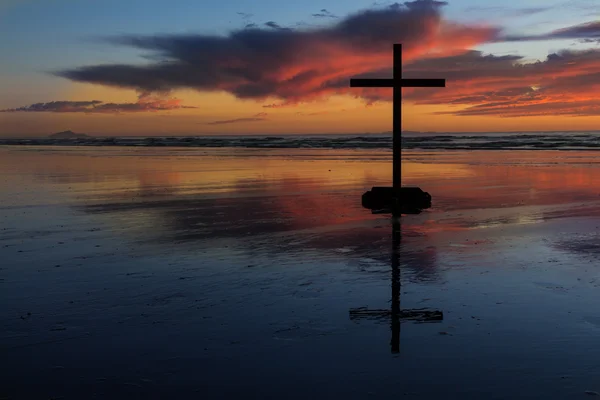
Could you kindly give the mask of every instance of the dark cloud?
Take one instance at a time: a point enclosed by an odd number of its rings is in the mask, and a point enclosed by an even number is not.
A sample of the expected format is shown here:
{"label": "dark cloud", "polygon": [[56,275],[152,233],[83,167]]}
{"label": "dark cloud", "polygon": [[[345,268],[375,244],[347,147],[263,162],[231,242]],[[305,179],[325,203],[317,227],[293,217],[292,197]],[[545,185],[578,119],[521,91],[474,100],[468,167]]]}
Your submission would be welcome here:
{"label": "dark cloud", "polygon": [[551,38],[591,38],[600,39],[600,20],[598,21],[594,21],[574,26],[562,29],[556,30],[545,36]]}
{"label": "dark cloud", "polygon": [[513,35],[500,38],[501,41],[520,41],[543,40],[568,39],[600,39],[600,21],[593,21],[557,30],[544,34],[538,35]]}
{"label": "dark cloud", "polygon": [[0,110],[0,112],[44,112],[67,113],[110,113],[133,112],[141,112],[162,111],[186,108],[196,108],[194,107],[181,105],[181,100],[173,98],[165,99],[147,94],[141,94],[136,103],[106,103],[98,100],[86,101],[55,101],[44,103],[37,103],[27,106],[11,109]]}
{"label": "dark cloud", "polygon": [[268,120],[266,119],[267,113],[259,113],[252,117],[240,118],[224,120],[220,120],[207,123],[207,125],[217,125],[232,124],[239,123],[258,122]]}
{"label": "dark cloud", "polygon": [[[404,6],[405,6],[411,9],[418,9],[425,10],[434,8],[435,9],[444,6],[448,5],[448,2],[444,1],[432,0],[416,0],[414,1],[410,1],[404,2]],[[393,3],[390,7],[394,8],[398,8],[402,7],[402,4],[398,3]]]}
{"label": "dark cloud", "polygon": [[299,27],[305,27],[303,28],[310,27],[318,27],[318,25],[310,23],[308,23],[304,21],[299,21],[294,24],[294,26]]}
{"label": "dark cloud", "polygon": [[10,109],[6,109],[0,110],[0,112],[79,112],[92,109],[102,104],[103,101],[93,100],[91,101],[55,101],[43,103],[35,103],[27,106]]}
{"label": "dark cloud", "polygon": [[279,108],[283,108],[291,106],[297,104],[293,102],[280,102],[282,103],[278,103],[266,104],[262,105],[263,108],[272,108],[274,109]]}
{"label": "dark cloud", "polygon": [[331,26],[302,30],[278,29],[279,25],[273,22],[270,29],[251,28],[234,31],[226,36],[189,35],[125,36],[109,39],[109,43],[146,50],[163,61],[141,65],[114,64],[89,66],[58,72],[60,76],[76,81],[149,91],[166,91],[174,89],[189,88],[201,91],[225,91],[238,97],[261,101],[272,98],[284,104],[313,100],[335,94],[361,95],[362,91],[348,88],[348,77],[379,70],[391,64],[391,44],[400,42],[404,43],[404,60],[411,60],[433,51],[440,55],[454,54],[479,43],[488,41],[497,36],[498,28],[460,25],[443,21],[439,9],[446,2],[422,0],[364,11],[347,16]]}
{"label": "dark cloud", "polygon": [[552,9],[552,7],[532,7],[528,8],[525,8],[512,10],[509,14],[512,16],[523,16],[532,15],[548,11]]}
{"label": "dark cloud", "polygon": [[297,112],[294,114],[301,116],[313,116],[320,115],[329,114],[329,111],[318,111],[316,112],[312,112],[308,113],[302,112]]}
{"label": "dark cloud", "polygon": [[321,9],[320,12],[312,14],[310,14],[314,17],[321,18],[339,18],[326,9]]}
{"label": "dark cloud", "polygon": [[466,12],[480,12],[488,14],[493,13],[497,15],[501,15],[513,17],[533,15],[536,14],[551,10],[554,7],[540,7],[518,8],[512,8],[500,6],[473,6],[465,9]]}
{"label": "dark cloud", "polygon": [[264,24],[264,25],[270,28],[278,30],[288,31],[292,30],[289,28],[283,27],[273,21],[269,21],[265,23]]}
{"label": "dark cloud", "polygon": [[244,24],[244,29],[249,29],[258,28],[257,24],[251,21],[251,20],[254,15],[250,13],[240,12],[235,13],[240,16],[241,16],[243,24]]}

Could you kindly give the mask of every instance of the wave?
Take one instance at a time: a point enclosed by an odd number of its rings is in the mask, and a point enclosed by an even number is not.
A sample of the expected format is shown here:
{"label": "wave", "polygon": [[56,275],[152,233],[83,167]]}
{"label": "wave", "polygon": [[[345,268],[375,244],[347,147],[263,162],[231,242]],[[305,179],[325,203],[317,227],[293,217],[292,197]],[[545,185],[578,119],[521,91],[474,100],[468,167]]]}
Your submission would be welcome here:
{"label": "wave", "polygon": [[[253,136],[197,137],[128,137],[61,139],[38,138],[34,139],[0,139],[0,145],[53,146],[128,146],[151,147],[231,147],[254,148],[299,148],[322,149],[392,149],[392,139],[391,135],[333,136],[328,135],[314,136],[271,136],[257,137]],[[514,150],[525,149],[529,150],[544,149],[567,150],[592,150],[600,148],[600,133],[566,133],[562,134],[497,134],[475,135],[414,135],[402,137],[402,149],[437,150]]]}

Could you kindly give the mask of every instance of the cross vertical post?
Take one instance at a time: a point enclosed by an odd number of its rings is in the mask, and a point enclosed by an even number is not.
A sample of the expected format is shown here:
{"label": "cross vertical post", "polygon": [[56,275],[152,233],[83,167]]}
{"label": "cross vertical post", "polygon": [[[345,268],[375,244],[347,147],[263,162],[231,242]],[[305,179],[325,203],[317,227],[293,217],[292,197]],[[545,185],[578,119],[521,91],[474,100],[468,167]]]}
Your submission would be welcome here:
{"label": "cross vertical post", "polygon": [[[383,88],[385,87],[393,89],[393,129],[393,188],[378,188],[377,193],[373,190],[367,202],[379,206],[382,201],[386,203],[384,209],[392,209],[394,214],[399,216],[404,206],[414,209],[430,208],[430,195],[425,203],[429,202],[426,207],[419,207],[419,202],[415,203],[414,190],[410,191],[404,190],[401,186],[401,145],[402,123],[401,125],[402,114],[401,110],[402,104],[402,87],[445,87],[445,79],[406,79],[402,77],[402,44],[393,44],[393,66],[392,70],[393,76],[391,79],[350,79],[350,87],[377,88]],[[364,206],[373,210],[374,208],[370,206]],[[402,199],[402,194],[408,199]],[[365,201],[363,196],[363,206]]]}
{"label": "cross vertical post", "polygon": [[393,183],[393,187],[394,191],[398,191],[401,186],[401,143],[402,121],[402,112],[401,108],[402,100],[402,86],[395,83],[402,81],[402,44],[394,44],[393,51],[393,79],[394,83],[393,88],[393,119],[392,123],[393,127]]}

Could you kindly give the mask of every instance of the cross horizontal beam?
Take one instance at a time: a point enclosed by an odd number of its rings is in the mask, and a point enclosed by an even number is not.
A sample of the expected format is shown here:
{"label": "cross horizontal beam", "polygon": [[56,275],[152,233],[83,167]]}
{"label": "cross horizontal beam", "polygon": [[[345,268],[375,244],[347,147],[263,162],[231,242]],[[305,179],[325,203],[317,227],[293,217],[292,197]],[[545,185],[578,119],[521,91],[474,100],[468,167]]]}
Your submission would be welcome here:
{"label": "cross horizontal beam", "polygon": [[407,79],[403,78],[399,79],[368,79],[354,78],[350,80],[350,87],[421,87],[445,87],[445,79]]}

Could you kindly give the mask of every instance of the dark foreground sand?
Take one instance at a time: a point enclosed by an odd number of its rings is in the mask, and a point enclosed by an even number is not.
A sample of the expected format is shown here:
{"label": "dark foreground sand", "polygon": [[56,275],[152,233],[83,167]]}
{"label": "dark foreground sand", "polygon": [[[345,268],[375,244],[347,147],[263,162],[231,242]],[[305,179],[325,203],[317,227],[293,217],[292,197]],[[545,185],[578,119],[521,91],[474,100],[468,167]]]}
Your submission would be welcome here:
{"label": "dark foreground sand", "polygon": [[600,391],[600,170],[596,153],[540,151],[406,152],[405,184],[418,184],[433,195],[435,208],[421,215],[402,218],[401,308],[427,308],[443,311],[444,321],[429,323],[401,322],[400,353],[393,354],[389,318],[350,319],[350,308],[389,309],[390,305],[391,224],[388,216],[375,216],[360,208],[360,194],[371,186],[390,182],[389,152],[301,150],[99,148],[10,148],[0,148],[0,333],[1,398],[20,399],[369,399],[417,398],[422,399],[551,399],[584,398]]}

